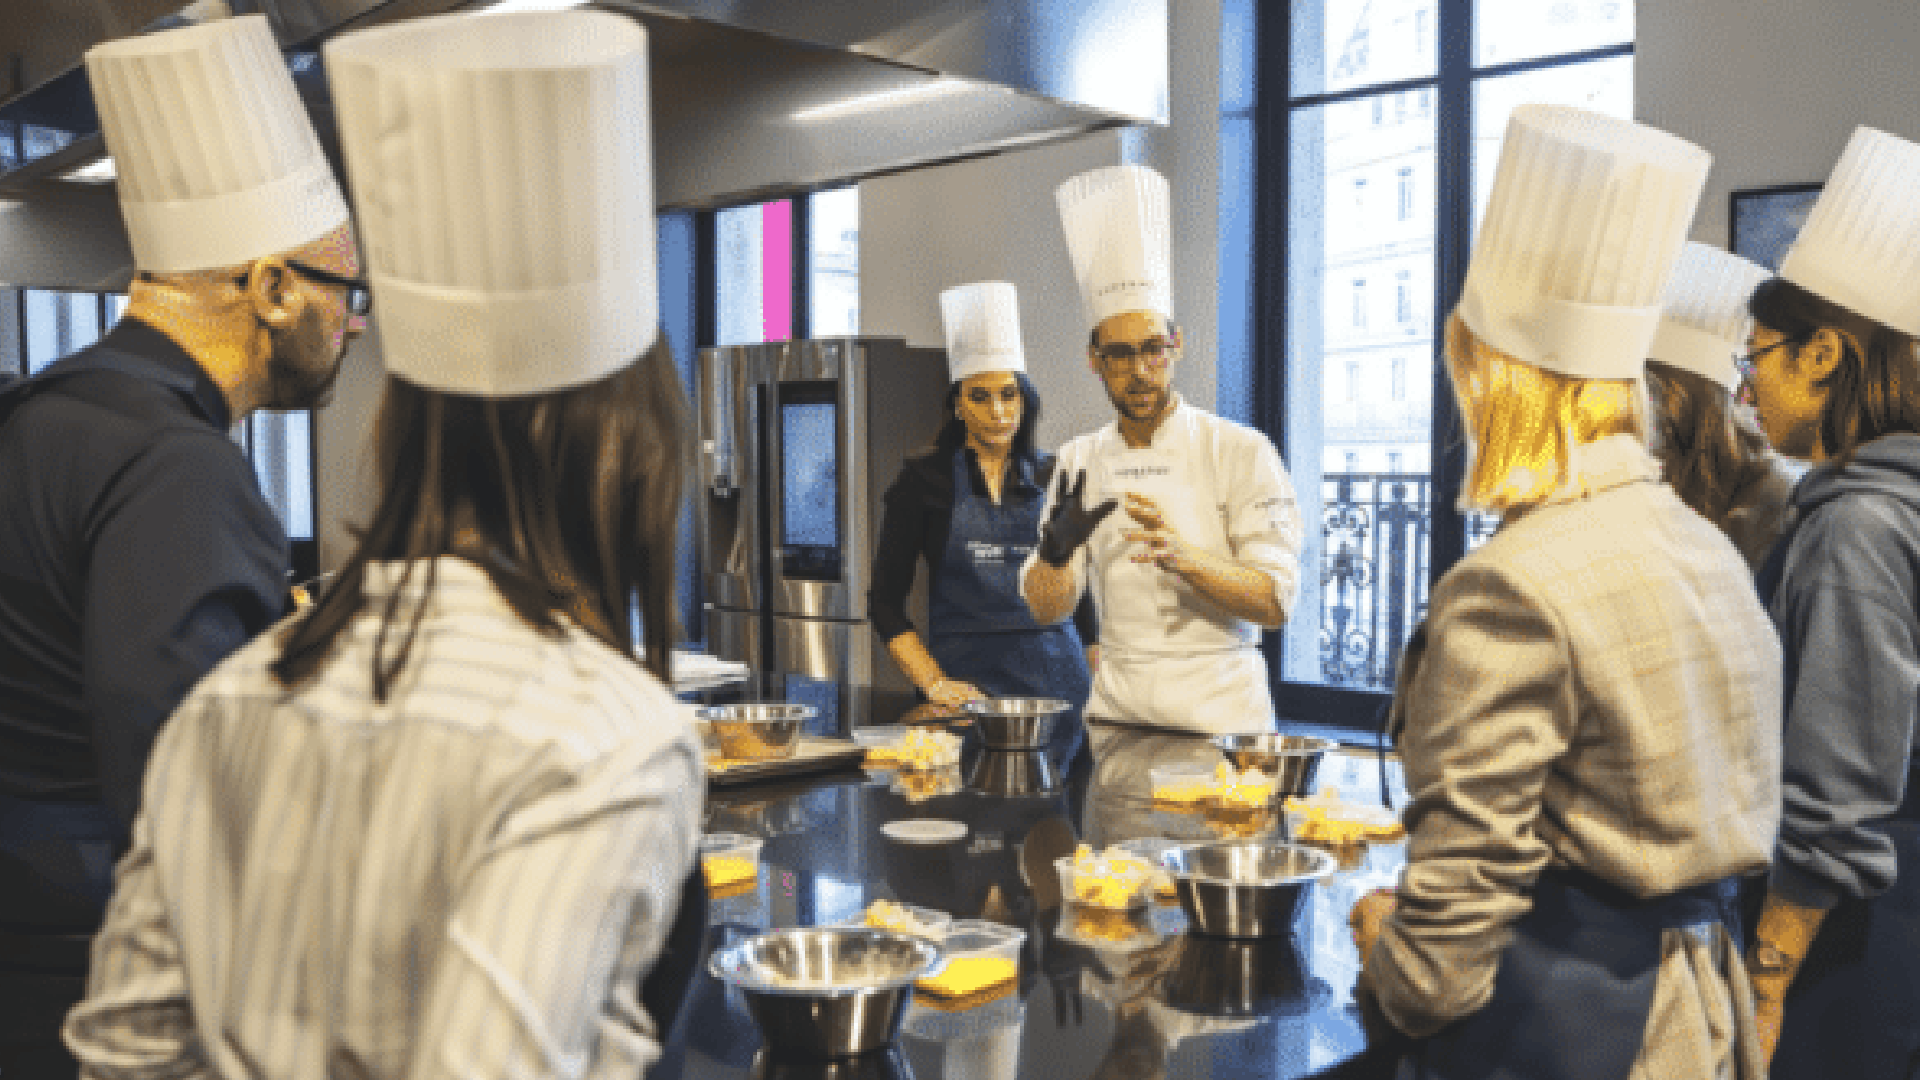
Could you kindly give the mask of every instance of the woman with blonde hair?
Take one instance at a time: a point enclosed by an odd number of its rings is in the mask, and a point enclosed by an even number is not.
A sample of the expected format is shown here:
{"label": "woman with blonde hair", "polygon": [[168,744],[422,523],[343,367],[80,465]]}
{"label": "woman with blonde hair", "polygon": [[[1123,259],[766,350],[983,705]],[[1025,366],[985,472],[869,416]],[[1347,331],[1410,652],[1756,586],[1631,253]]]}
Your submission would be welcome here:
{"label": "woman with blonde hair", "polygon": [[1645,448],[1641,370],[1658,318],[1657,302],[1705,178],[1707,154],[1658,130],[1574,109],[1528,106],[1514,112],[1460,307],[1447,323],[1445,354],[1472,448],[1461,505],[1503,515],[1502,528],[1443,577],[1402,663],[1392,717],[1410,791],[1408,864],[1396,897],[1368,897],[1355,912],[1365,966],[1357,993],[1377,1057],[1392,1057],[1404,1078],[1482,1075],[1600,1080],[1663,1076],[1760,1079],[1744,976],[1732,938],[1736,877],[1764,868],[1776,815],[1778,645],[1741,558],[1724,536],[1678,500]]}

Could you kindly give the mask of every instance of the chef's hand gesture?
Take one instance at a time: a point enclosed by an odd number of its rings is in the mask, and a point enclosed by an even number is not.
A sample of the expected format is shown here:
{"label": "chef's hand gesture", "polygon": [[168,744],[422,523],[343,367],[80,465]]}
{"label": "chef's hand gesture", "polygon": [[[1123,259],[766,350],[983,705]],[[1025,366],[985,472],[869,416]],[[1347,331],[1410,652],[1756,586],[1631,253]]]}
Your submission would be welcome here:
{"label": "chef's hand gesture", "polygon": [[1119,504],[1111,498],[1089,511],[1081,500],[1086,477],[1084,469],[1077,472],[1070,483],[1062,477],[1052,510],[1042,528],[1037,554],[1041,560],[1056,568],[1065,566],[1078,548],[1084,544],[1098,526]]}
{"label": "chef's hand gesture", "polygon": [[1178,534],[1167,524],[1164,513],[1155,501],[1147,496],[1128,491],[1125,495],[1125,510],[1142,527],[1124,532],[1125,539],[1145,544],[1145,551],[1131,557],[1135,563],[1152,563],[1169,572],[1184,574],[1191,562],[1187,549]]}

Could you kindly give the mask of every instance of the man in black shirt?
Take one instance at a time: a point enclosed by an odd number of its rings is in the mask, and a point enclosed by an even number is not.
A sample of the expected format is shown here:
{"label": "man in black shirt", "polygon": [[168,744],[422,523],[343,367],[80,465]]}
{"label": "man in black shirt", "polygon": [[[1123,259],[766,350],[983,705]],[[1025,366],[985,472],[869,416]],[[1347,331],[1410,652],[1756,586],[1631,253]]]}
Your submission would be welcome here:
{"label": "man in black shirt", "polygon": [[101,922],[116,860],[128,843],[149,749],[161,723],[204,672],[283,614],[289,546],[248,462],[227,431],[255,409],[309,409],[327,398],[341,358],[367,309],[341,196],[263,17],[254,16],[109,43],[88,54],[89,73],[108,146],[119,164],[121,202],[139,274],[124,318],[98,344],[0,392],[0,1076],[72,1076],[76,1066],[58,1040],[63,1013],[84,993],[88,939]]}

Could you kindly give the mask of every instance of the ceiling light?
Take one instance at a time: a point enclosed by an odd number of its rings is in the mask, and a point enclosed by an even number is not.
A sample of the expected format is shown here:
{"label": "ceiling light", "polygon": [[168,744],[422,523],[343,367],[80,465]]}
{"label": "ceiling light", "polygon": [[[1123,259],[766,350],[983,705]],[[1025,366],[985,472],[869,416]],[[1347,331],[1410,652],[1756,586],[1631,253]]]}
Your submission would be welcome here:
{"label": "ceiling light", "polygon": [[60,175],[59,179],[70,182],[93,183],[105,183],[114,181],[117,177],[114,159],[109,155],[83,166],[78,167]]}
{"label": "ceiling light", "polygon": [[797,111],[791,115],[794,121],[807,121],[892,107],[914,101],[921,101],[967,91],[971,84],[963,80],[951,79],[936,79],[912,85],[849,98]]}

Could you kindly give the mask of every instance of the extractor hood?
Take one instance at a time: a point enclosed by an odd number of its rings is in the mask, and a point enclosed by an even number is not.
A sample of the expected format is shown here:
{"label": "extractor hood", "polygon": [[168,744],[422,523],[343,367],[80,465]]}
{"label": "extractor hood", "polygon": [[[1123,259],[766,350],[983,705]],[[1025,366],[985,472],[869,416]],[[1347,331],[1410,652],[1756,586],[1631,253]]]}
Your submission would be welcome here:
{"label": "extractor hood", "polygon": [[[590,6],[629,15],[648,26],[652,61],[656,197],[662,210],[708,208],[767,198],[1115,127],[1164,122],[1168,109],[1167,0],[675,0],[668,2],[599,1]],[[0,79],[0,284],[101,289],[100,267],[126,256],[98,245],[112,229],[93,228],[75,258],[19,257],[22,237],[55,234],[91,207],[110,205],[110,185],[69,178],[104,155],[80,57],[92,44],[140,30],[256,11],[268,15],[330,153],[337,141],[318,46],[337,33],[415,16],[486,7],[471,0],[205,0],[181,10],[178,0],[8,0],[0,6],[0,48],[9,65]],[[25,154],[10,159],[13,131],[24,133]]]}

